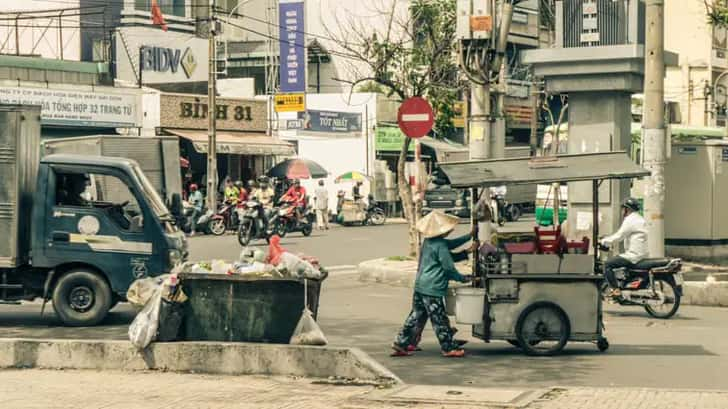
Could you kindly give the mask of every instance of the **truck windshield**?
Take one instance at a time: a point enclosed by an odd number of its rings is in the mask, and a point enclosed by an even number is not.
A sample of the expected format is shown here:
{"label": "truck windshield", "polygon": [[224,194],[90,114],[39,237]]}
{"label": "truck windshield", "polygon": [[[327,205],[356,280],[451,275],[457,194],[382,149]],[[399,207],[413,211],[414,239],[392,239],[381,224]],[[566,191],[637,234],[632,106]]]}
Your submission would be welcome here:
{"label": "truck windshield", "polygon": [[153,211],[160,220],[164,221],[170,217],[170,213],[154,187],[138,166],[133,166],[133,171],[142,188],[144,195],[148,201]]}

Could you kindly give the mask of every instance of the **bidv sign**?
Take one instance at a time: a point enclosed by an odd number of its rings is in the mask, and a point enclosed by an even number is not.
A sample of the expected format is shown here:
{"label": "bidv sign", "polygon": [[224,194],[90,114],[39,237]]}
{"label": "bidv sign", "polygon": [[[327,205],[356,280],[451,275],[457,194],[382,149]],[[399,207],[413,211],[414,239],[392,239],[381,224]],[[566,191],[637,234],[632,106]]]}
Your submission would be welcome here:
{"label": "bidv sign", "polygon": [[197,62],[191,48],[186,48],[185,50],[153,46],[143,46],[140,55],[142,71],[153,71],[161,73],[170,72],[175,75],[181,68],[188,79],[192,76],[197,66]]}

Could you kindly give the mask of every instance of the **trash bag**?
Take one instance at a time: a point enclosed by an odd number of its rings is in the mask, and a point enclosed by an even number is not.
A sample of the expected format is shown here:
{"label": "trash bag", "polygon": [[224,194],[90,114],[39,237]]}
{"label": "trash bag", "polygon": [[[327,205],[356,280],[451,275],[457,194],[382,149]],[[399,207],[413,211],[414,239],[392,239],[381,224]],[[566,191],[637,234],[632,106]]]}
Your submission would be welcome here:
{"label": "trash bag", "polygon": [[309,345],[320,346],[327,345],[328,341],[320,328],[314,319],[311,311],[307,308],[305,308],[290,340],[290,344],[299,345]]}
{"label": "trash bag", "polygon": [[307,345],[320,346],[327,345],[328,341],[320,328],[314,319],[312,313],[308,308],[308,301],[307,280],[304,278],[304,307],[302,315],[289,342],[290,344],[297,345]]}
{"label": "trash bag", "polygon": [[157,289],[141,311],[135,318],[129,328],[128,334],[131,343],[139,349],[145,349],[151,342],[155,340],[159,326],[161,299],[162,292],[161,287]]}
{"label": "trash bag", "polygon": [[284,269],[288,272],[289,276],[299,278],[320,279],[323,274],[310,263],[295,255],[288,252],[285,252],[280,255],[280,262],[278,267]]}
{"label": "trash bag", "polygon": [[157,289],[161,287],[163,282],[170,276],[166,274],[155,277],[149,277],[136,280],[131,284],[127,293],[127,301],[134,306],[138,308],[144,307]]}

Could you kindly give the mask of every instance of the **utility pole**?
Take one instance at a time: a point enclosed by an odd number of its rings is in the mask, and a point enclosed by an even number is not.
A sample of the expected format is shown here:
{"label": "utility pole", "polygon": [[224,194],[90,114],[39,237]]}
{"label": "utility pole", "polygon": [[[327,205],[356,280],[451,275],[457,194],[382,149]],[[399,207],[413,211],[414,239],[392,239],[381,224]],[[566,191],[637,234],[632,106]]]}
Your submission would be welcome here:
{"label": "utility pole", "polygon": [[208,127],[207,182],[207,206],[208,210],[215,211],[217,207],[217,168],[216,145],[216,82],[217,66],[216,43],[216,31],[214,15],[215,0],[210,0],[209,5],[209,62],[208,93],[208,110],[207,114],[209,123]]}
{"label": "utility pole", "polygon": [[664,0],[646,0],[645,87],[645,102],[643,130],[643,137],[644,167],[651,172],[645,191],[644,212],[647,225],[650,257],[664,257],[664,213],[665,187],[666,137],[664,119],[664,77],[665,73],[664,56]]}
{"label": "utility pole", "polygon": [[530,136],[529,140],[530,150],[530,156],[534,157],[537,155],[538,147],[538,129],[541,95],[539,82],[535,79],[534,79],[531,85],[532,111],[530,125]]}

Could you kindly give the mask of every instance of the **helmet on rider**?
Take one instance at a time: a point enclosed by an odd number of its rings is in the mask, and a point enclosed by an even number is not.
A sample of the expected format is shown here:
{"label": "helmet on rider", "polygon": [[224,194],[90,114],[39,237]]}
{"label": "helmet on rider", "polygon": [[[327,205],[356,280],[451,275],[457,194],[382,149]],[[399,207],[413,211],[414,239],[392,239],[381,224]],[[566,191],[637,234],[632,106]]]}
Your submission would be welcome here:
{"label": "helmet on rider", "polygon": [[244,186],[242,181],[239,180],[234,183],[235,188],[236,187],[239,188],[243,188]]}
{"label": "helmet on rider", "polygon": [[189,186],[189,190],[192,192],[194,192],[198,190],[198,186],[194,183]]}
{"label": "helmet on rider", "polygon": [[266,176],[262,176],[258,177],[258,184],[261,186],[267,185],[269,182],[269,178]]}
{"label": "helmet on rider", "polygon": [[630,197],[630,198],[625,199],[622,204],[621,207],[625,209],[628,209],[634,212],[639,212],[640,210],[640,204],[638,200]]}

